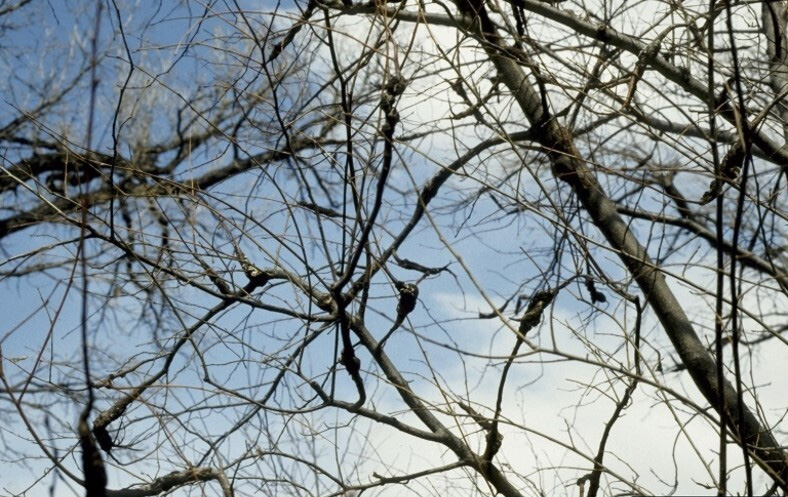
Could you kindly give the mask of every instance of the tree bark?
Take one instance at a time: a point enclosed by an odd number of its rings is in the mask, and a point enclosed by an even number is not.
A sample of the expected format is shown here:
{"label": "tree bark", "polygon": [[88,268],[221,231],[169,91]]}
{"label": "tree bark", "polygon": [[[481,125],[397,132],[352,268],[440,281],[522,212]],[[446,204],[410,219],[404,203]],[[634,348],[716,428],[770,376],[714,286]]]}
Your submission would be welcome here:
{"label": "tree bark", "polygon": [[[737,394],[732,385],[727,381],[723,384],[725,413],[720,412],[722,403],[716,372],[715,362],[702,343],[682,307],[670,289],[659,267],[653,262],[617,211],[617,205],[605,194],[595,176],[582,159],[569,131],[550,115],[543,98],[529,81],[522,67],[512,58],[506,55],[507,49],[491,28],[483,24],[476,34],[495,67],[501,80],[509,89],[534,129],[536,138],[548,153],[555,177],[570,185],[590,217],[631,273],[659,320],[699,390],[720,415],[726,416],[735,435],[744,439],[760,467],[769,474],[782,489],[788,491],[788,459],[784,450],[767,427],[763,426],[749,408],[743,406],[743,419],[739,420]],[[743,427],[743,433],[735,433],[739,426]]]}

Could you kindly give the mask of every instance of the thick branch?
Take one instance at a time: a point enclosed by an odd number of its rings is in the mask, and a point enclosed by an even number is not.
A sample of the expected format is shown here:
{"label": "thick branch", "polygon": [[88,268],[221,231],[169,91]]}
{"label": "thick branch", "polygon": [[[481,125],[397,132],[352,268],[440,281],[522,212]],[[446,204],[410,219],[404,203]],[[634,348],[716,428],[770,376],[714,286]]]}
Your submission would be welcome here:
{"label": "thick branch", "polygon": [[[541,0],[519,0],[518,5],[528,11],[542,16],[566,27],[577,33],[618,48],[642,58],[642,63],[663,76],[703,102],[708,100],[706,84],[692,76],[686,68],[681,68],[673,64],[657,52],[649,53],[648,44],[643,42],[640,38],[622,33],[603,23],[598,24],[578,17],[570,12],[553,6]],[[427,22],[432,25],[440,25],[468,29],[470,24],[461,17],[431,13],[413,12],[395,8],[385,10],[388,17],[408,22]],[[788,166],[788,145],[781,145],[759,129],[751,129],[753,143],[759,149],[756,154],[780,165],[784,168]],[[377,8],[372,3],[343,7],[341,3],[336,2],[331,5],[347,14],[374,14]],[[723,109],[722,115],[736,126],[732,110]],[[504,48],[499,46],[494,52]]]}
{"label": "thick branch", "polygon": [[[503,48],[498,46],[498,40],[482,34],[484,48],[494,64],[502,81],[512,92],[519,105],[531,123],[539,126],[537,138],[548,152],[555,176],[570,185],[595,224],[622,260],[642,290],[698,388],[711,405],[717,409],[723,404],[718,392],[724,391],[726,412],[719,414],[732,420],[731,427],[743,427],[739,434],[757,457],[759,463],[782,488],[788,489],[788,459],[783,449],[767,427],[762,426],[752,411],[745,407],[741,420],[738,414],[738,398],[735,390],[727,381],[719,388],[714,360],[703,345],[679,302],[668,286],[664,276],[648,255],[617,210],[617,205],[605,194],[593,173],[585,164],[569,132],[554,119],[550,119],[538,93],[530,84],[522,68],[513,59],[500,55]],[[541,3],[540,10],[558,11]],[[687,74],[684,83],[693,88],[691,79]],[[665,65],[665,61],[657,57],[654,62]],[[635,41],[619,38],[629,44]]]}
{"label": "thick branch", "polygon": [[186,485],[210,481],[217,481],[221,487],[223,497],[232,497],[233,493],[229,482],[222,472],[213,468],[192,468],[186,470],[173,472],[158,478],[147,484],[118,490],[107,490],[107,497],[145,497],[158,495]]}

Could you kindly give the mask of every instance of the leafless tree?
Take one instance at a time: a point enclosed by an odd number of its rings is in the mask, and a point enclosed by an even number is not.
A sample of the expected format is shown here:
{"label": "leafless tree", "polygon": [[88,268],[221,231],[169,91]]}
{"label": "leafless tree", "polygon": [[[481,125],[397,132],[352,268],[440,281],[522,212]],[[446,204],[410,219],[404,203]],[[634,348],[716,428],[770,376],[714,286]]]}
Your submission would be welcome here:
{"label": "leafless tree", "polygon": [[419,495],[505,495],[788,494],[788,455],[785,444],[788,277],[786,246],[788,158],[788,3],[649,0],[298,1],[294,2],[79,0],[61,2],[0,1],[0,60],[7,74],[0,120],[0,267],[4,305],[0,363],[3,464],[3,493],[9,495],[248,495],[336,496]]}

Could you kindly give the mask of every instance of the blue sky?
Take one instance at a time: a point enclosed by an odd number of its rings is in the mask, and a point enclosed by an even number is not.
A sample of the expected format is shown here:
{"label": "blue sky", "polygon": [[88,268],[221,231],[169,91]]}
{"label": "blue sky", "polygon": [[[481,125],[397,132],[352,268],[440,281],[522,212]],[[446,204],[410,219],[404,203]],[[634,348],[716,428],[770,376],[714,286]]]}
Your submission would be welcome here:
{"label": "blue sky", "polygon": [[[468,177],[451,181],[452,193],[430,205],[437,229],[425,218],[398,255],[436,268],[448,264],[455,276],[445,273],[420,283],[420,303],[410,320],[417,334],[405,327],[394,334],[385,349],[410,376],[413,388],[441,409],[448,395],[466,395],[481,406],[492,406],[502,359],[510,351],[515,339],[500,320],[477,320],[478,312],[490,312],[488,299],[498,306],[514,292],[533,293],[535,285],[521,286],[537,277],[553,248],[552,214],[532,179],[525,174],[518,185],[503,185],[504,193],[528,199],[530,209],[496,221],[501,208],[484,198],[470,209],[458,210],[452,204],[487,181],[504,175],[513,158],[496,150],[467,165]],[[539,348],[515,364],[504,407],[513,424],[507,428],[503,453],[515,474],[538,481],[553,493],[575,493],[562,485],[587,472],[589,462],[534,433],[548,434],[593,454],[603,426],[623,385],[605,391],[604,372],[592,363],[623,360],[629,353],[623,334],[632,330],[632,314],[614,300],[594,311],[580,282],[566,288],[554,304],[552,322],[530,337]],[[168,133],[174,109],[199,88],[208,94],[237,69],[222,64],[254,51],[237,37],[241,26],[210,14],[197,30],[201,4],[139,1],[120,4],[132,54],[139,67],[123,111],[135,117],[124,124],[124,136],[134,138],[137,126],[150,126],[143,135],[159,141]],[[204,389],[199,360],[210,362],[216,379],[258,396],[275,371],[261,366],[260,357],[305,332],[298,322],[275,319],[257,310],[236,308],[215,319],[199,336],[204,358],[185,346],[166,385],[172,392],[162,403],[175,412],[193,402],[204,406],[236,400],[231,396]],[[228,207],[247,209],[245,250],[264,268],[277,262],[299,268],[301,253],[287,254],[284,239],[295,240],[294,222],[305,236],[317,234],[307,215],[290,217],[281,203],[298,198],[290,164],[274,164],[225,183],[214,190],[216,214],[190,202],[177,213],[185,220],[200,219],[199,229],[182,228],[183,247],[209,243],[231,257],[234,248],[215,219],[234,214]],[[41,275],[4,279],[1,339],[7,375],[20,374],[8,362],[30,369],[39,351],[59,357],[55,376],[79,384],[79,370],[70,367],[78,357],[79,283],[63,298],[70,266]],[[671,489],[643,468],[654,468],[659,475],[679,473],[680,493],[708,493],[691,482],[690,475],[704,474],[687,439],[702,444],[701,455],[713,462],[714,432],[698,418],[661,398],[659,393],[643,385],[636,403],[615,428],[615,450],[620,459],[609,458],[610,465],[630,479],[629,465],[637,465],[639,483],[658,492]],[[51,75],[61,82],[74,75],[85,61],[95,5],[75,2],[40,2],[28,12],[17,42],[27,48],[16,54],[8,44],[0,62],[17,77],[5,83],[1,121],[36,102],[21,82]],[[132,285],[112,286],[112,271],[123,271],[123,266],[106,265],[91,281],[93,339],[108,353],[94,358],[97,372],[110,373],[120,366],[110,356],[119,349],[144,361],[156,352],[152,331],[165,346],[181,331],[179,319],[188,326],[216,300],[171,283],[167,293],[182,314],[166,314],[157,329],[148,308],[141,306],[145,291]],[[375,425],[349,442],[345,437],[371,426],[357,420],[349,428],[337,428],[316,459],[327,464],[339,453],[360,451],[365,441],[376,449],[375,457],[354,464],[353,477],[366,482],[373,471],[387,474],[386,461],[396,461],[397,469],[415,469],[453,460],[439,449]],[[431,174],[490,131],[469,126],[401,146],[391,181],[403,188],[419,185]],[[431,50],[433,41],[421,30],[416,48],[425,52],[424,66],[443,69],[432,77],[413,81],[400,105],[404,129],[426,121],[444,125],[455,97],[447,88],[455,76]],[[127,67],[120,39],[108,40],[112,30],[106,8],[102,36],[113,48],[101,68],[94,144],[109,152],[111,140],[110,120]],[[752,358],[760,364],[756,380],[769,419],[780,419],[785,381],[780,366],[786,362],[785,348],[766,346]],[[389,327],[396,304],[390,284],[381,275],[373,285],[367,324],[379,338]],[[78,235],[72,228],[34,228],[3,240],[2,249],[9,255]],[[53,132],[72,131],[77,147],[84,135],[87,107],[82,89],[65,101]],[[334,332],[321,336],[306,357],[304,368],[307,375],[325,375],[334,361]],[[414,200],[389,191],[381,217],[383,229],[396,233],[415,206]],[[155,419],[140,404],[130,416],[137,423],[124,430],[124,436],[145,446],[158,437]],[[210,146],[181,169],[183,178],[229,161],[230,149]],[[707,305],[686,283],[670,282],[702,326],[710,323]],[[410,419],[400,400],[381,383],[369,382],[377,388],[376,406]],[[193,424],[214,435],[245,410],[201,418]],[[625,277],[617,256],[589,244],[604,270],[614,279]],[[702,242],[692,241],[669,261],[709,261]],[[685,375],[652,375],[695,400],[698,395]],[[664,335],[647,312],[644,336],[667,356]],[[299,305],[297,296],[284,285],[267,292],[271,302]],[[252,434],[243,433],[221,448],[227,458],[243,451]],[[682,275],[682,266],[669,266],[689,281],[711,285],[711,273],[698,268]],[[64,430],[76,419],[78,405],[61,405],[55,409]],[[448,53],[460,40],[450,30],[436,29],[434,33]],[[333,411],[312,418],[315,428],[352,417]],[[149,462],[150,473],[165,472],[183,462],[170,452],[171,461]],[[356,393],[342,370],[336,388],[350,402]],[[316,58],[313,76],[316,82],[327,66],[325,53],[302,53]],[[662,237],[643,222],[632,225],[643,240]],[[325,264],[319,243],[304,251],[312,264]],[[502,119],[523,119],[504,102],[496,108]],[[574,226],[593,242],[601,239],[593,228],[578,221]],[[250,135],[247,154],[271,145]],[[205,448],[197,438],[178,432],[196,453]],[[378,372],[366,354],[360,354],[370,381]],[[51,258],[72,256],[74,244],[51,251]],[[43,468],[30,460],[18,464],[34,477]],[[129,483],[128,475],[112,470],[113,487]],[[20,491],[22,481],[0,479],[11,494]],[[396,278],[414,281],[418,273],[393,268]],[[477,444],[481,439],[470,426],[455,428]],[[353,18],[342,29],[359,29],[358,39],[363,39],[363,24]],[[374,232],[383,248],[390,243],[390,235],[381,229]],[[612,352],[610,358],[590,355],[593,345]],[[88,243],[88,251],[111,258],[101,245]],[[50,339],[47,334],[61,298],[63,303]],[[285,102],[299,88],[295,83],[281,92]],[[572,275],[572,255],[566,255],[564,277]],[[656,354],[649,347],[645,361],[655,369]],[[685,423],[688,436],[681,436],[673,416]],[[25,447],[5,430],[6,444]],[[252,9],[273,8],[273,4],[247,2]],[[459,355],[452,347],[492,357]],[[478,51],[459,54],[471,65]],[[328,228],[328,238],[339,241],[339,229]],[[549,352],[554,345],[577,361]],[[35,312],[55,286],[45,311]],[[146,203],[135,204],[141,219],[146,215]],[[483,283],[484,294],[473,285],[470,275]],[[215,2],[211,13],[225,10],[225,3]],[[262,76],[244,72],[242,83]],[[282,431],[297,430],[278,418]],[[199,267],[191,260],[183,265],[191,271]],[[166,309],[169,304],[157,296],[152,299]],[[52,481],[46,477],[31,495]],[[158,234],[149,237],[153,254]],[[233,278],[245,281],[235,265]],[[451,251],[461,255],[467,273]],[[299,400],[283,397],[283,406]],[[659,243],[648,248],[661,255]],[[384,495],[398,495],[395,486]],[[274,186],[285,186],[284,197]],[[665,368],[673,363],[663,355]]]}

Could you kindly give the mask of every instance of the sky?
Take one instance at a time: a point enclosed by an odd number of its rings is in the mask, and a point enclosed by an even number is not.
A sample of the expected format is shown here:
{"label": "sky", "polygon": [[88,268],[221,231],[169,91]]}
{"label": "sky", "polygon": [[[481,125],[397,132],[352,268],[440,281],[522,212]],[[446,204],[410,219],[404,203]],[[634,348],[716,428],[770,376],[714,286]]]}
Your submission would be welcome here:
{"label": "sky", "polygon": [[[412,375],[414,388],[441,408],[441,392],[466,393],[478,406],[494,405],[500,361],[484,358],[473,360],[432,343],[454,345],[472,352],[507,356],[515,340],[499,320],[475,320],[479,312],[489,312],[489,300],[497,305],[540,270],[520,252],[544,249],[549,232],[536,222],[538,211],[505,230],[503,221],[490,224],[495,230],[468,235],[473,226],[496,215],[497,205],[480,200],[465,223],[460,219],[447,226],[451,213],[431,211],[441,226],[440,236],[427,218],[398,255],[428,265],[450,264],[454,277],[447,275],[421,282],[420,303],[407,326],[393,335],[386,349]],[[505,427],[501,460],[528,485],[556,495],[577,495],[571,482],[589,471],[590,463],[543,435],[592,453],[623,385],[610,392],[595,362],[612,358],[588,357],[586,340],[604,348],[624,347],[618,323],[624,311],[616,304],[593,311],[583,299],[581,284],[568,286],[552,307],[551,323],[529,337],[536,348],[513,366],[503,409],[511,424]],[[634,402],[614,427],[607,463],[616,471],[651,491],[693,495],[710,493],[692,480],[709,481],[708,471],[714,472],[716,434],[708,423],[646,385],[640,385]],[[148,24],[140,39],[128,37],[140,71],[133,80],[141,86],[154,75],[162,84],[149,91],[129,92],[129,114],[152,107],[148,135],[156,136],[179,89],[214,78],[220,66],[202,59],[214,53],[213,46],[233,39],[234,27],[219,17],[210,17],[198,28],[184,10],[167,10],[172,4],[140,1],[124,4],[124,24],[132,34]],[[64,271],[0,281],[4,301],[0,337],[6,371],[30,368],[39,352],[56,355],[59,350],[76,350],[79,301],[75,286],[65,298],[67,276]],[[92,23],[92,5],[69,1],[41,3],[29,14],[46,20],[29,25],[14,42],[30,48],[0,61],[9,73],[12,66],[19,78],[5,82],[2,118],[35,103],[19,82],[37,75],[73,75],[84,59]],[[374,448],[374,457],[353,463],[347,481],[368,481],[373,473],[390,474],[391,468],[416,470],[455,460],[447,451],[376,425],[360,437],[341,441],[347,430],[335,431],[337,452],[361,453],[365,443]],[[400,104],[404,130],[413,123],[444,122],[457,98],[447,89],[454,76],[448,70],[431,79],[414,80]],[[456,156],[455,146],[475,143],[484,130],[467,127],[412,145],[418,150],[404,154],[392,180],[407,185],[410,173],[420,183],[435,166]],[[232,341],[222,342],[219,327],[237,332],[237,341],[253,344],[292,333],[292,325],[251,319],[245,309],[226,313],[203,337],[215,362],[233,359]],[[784,410],[786,347],[771,344],[758,348],[751,360],[758,364],[754,380],[767,419],[780,420]],[[120,303],[93,310],[98,342],[133,346],[142,358],[148,351],[134,320],[142,311]],[[41,227],[3,241],[2,248],[8,255],[60,240],[70,232]],[[0,472],[0,488],[12,496],[41,472],[42,463],[28,459],[13,461],[14,473]],[[124,62],[103,65],[99,112],[113,110]],[[447,29],[432,27],[430,35],[420,29],[414,49],[429,55],[435,39],[448,51],[464,41]],[[387,330],[395,303],[387,286],[381,284],[375,308],[368,321],[370,328]],[[266,189],[257,209],[273,232],[292,234],[292,227],[276,214],[277,195]],[[693,289],[674,278],[670,283],[682,302],[690,302],[699,324],[708,325],[708,311]],[[697,401],[701,398],[685,374],[653,373],[653,379]],[[188,402],[190,383],[198,378],[188,365],[196,358],[185,354],[177,359],[183,396],[173,394],[173,404]],[[378,407],[410,419],[400,400],[388,392],[375,397]],[[667,340],[651,314],[647,312],[643,328],[649,341],[659,346]],[[215,367],[232,381],[260,383],[271,373],[247,371],[245,377],[231,376],[232,368]],[[491,152],[483,163],[489,175],[504,174],[507,163]],[[65,108],[75,111],[70,123],[76,128],[85,121],[86,103],[71,100]],[[99,120],[95,142],[106,147],[112,134],[106,120]],[[26,435],[4,428],[3,444],[29,451],[17,437]],[[620,262],[610,253],[600,259],[610,274],[621,275]],[[77,418],[78,406],[57,406],[64,425]],[[394,196],[390,208],[381,214],[393,228],[399,224]],[[711,284],[708,271],[680,275],[689,281]],[[570,361],[550,351],[555,345],[590,362]],[[459,190],[479,187],[473,178],[455,179],[452,186]],[[229,419],[208,418],[204,421],[214,433],[227,425]],[[113,470],[110,481],[116,488],[129,482],[129,476]],[[210,300],[187,301],[189,294],[172,291],[195,311]],[[480,441],[473,425],[455,427],[468,439]],[[205,157],[199,168],[227,158],[221,150]],[[354,401],[349,382],[340,375],[338,390]],[[43,493],[52,480],[48,474],[28,495]],[[110,285],[98,277],[93,283],[96,292],[109,292]],[[326,355],[313,352],[314,371],[325,365]],[[483,278],[486,295],[474,289],[470,277]],[[444,62],[436,57],[425,57],[424,65],[439,69]],[[220,187],[226,193],[246,186],[240,180]],[[470,64],[479,52],[468,50],[457,54]],[[501,118],[519,119],[517,111],[501,108]],[[333,337],[327,335],[317,351],[331,349]],[[378,495],[403,495],[396,485]],[[69,51],[50,49],[78,39]],[[656,370],[656,354],[647,353],[648,366]],[[747,296],[745,306],[757,306],[757,295]],[[336,454],[328,452],[317,459],[328,464]],[[732,467],[739,461],[734,447],[729,450]],[[336,29],[351,29],[358,20],[354,18]],[[490,257],[490,249],[502,247],[509,251]],[[703,469],[695,450],[712,466]],[[418,496],[420,480],[407,490]],[[66,257],[72,247],[52,251]],[[171,470],[166,461],[158,463],[162,472]],[[660,233],[643,232],[639,235],[659,238]],[[200,3],[187,3],[199,15]],[[110,36],[109,25],[102,25],[103,36]],[[118,42],[113,57],[123,57]],[[60,481],[57,495],[68,492]],[[118,335],[105,333],[112,323]],[[703,244],[690,243],[688,253]],[[416,277],[402,270],[400,278]],[[663,355],[665,369],[673,362]],[[624,351],[618,350],[615,359],[624,358]],[[163,337],[178,330],[161,330]],[[46,311],[35,311],[46,301]],[[462,265],[452,251],[462,255]]]}

